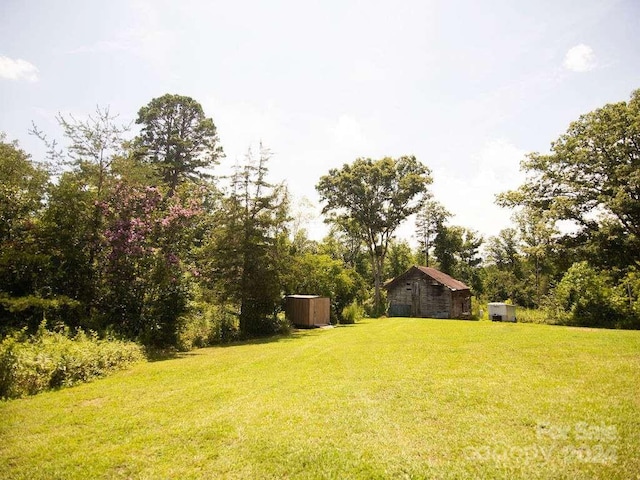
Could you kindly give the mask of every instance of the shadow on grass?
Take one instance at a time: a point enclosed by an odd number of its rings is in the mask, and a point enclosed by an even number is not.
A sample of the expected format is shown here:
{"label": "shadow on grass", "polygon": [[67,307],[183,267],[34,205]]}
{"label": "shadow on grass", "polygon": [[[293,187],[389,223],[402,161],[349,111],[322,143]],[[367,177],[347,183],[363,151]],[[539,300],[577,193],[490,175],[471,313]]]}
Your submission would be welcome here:
{"label": "shadow on grass", "polygon": [[335,328],[355,327],[355,324],[346,324],[344,325],[333,325],[328,327],[314,328],[292,328],[290,332],[278,334],[236,340],[212,345],[185,352],[178,351],[174,349],[155,350],[149,349],[146,351],[147,361],[153,362],[182,359],[200,355],[199,351],[212,348],[230,348],[251,345],[260,345],[272,343],[282,343],[294,341],[304,338],[319,336],[329,330]]}

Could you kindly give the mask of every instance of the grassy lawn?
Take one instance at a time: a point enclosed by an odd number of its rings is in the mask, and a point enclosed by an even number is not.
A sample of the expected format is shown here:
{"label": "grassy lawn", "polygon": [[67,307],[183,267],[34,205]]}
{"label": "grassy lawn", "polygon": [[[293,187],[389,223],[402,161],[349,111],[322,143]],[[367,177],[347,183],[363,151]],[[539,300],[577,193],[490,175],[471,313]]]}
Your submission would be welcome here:
{"label": "grassy lawn", "polygon": [[141,364],[94,383],[0,404],[0,477],[9,479],[138,478],[506,478],[640,478],[640,332],[581,329],[539,325],[409,319],[379,319],[339,328],[296,332],[289,337],[196,351],[176,359]]}

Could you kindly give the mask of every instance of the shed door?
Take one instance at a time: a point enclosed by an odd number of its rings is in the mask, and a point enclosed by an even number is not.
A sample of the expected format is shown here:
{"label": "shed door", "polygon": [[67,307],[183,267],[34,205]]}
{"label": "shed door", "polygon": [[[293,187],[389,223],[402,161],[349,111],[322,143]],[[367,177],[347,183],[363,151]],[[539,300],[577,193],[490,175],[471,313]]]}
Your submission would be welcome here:
{"label": "shed door", "polygon": [[420,299],[421,287],[419,281],[414,281],[412,285],[411,304],[411,317],[421,317]]}

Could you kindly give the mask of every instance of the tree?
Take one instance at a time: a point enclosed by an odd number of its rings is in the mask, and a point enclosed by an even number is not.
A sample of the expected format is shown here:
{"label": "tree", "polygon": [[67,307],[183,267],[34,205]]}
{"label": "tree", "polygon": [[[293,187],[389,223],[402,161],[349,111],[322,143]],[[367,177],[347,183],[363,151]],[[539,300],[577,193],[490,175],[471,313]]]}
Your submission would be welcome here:
{"label": "tree", "polygon": [[272,333],[279,328],[274,318],[281,302],[284,280],[288,266],[288,242],[286,226],[289,221],[287,193],[284,185],[274,185],[267,182],[267,165],[271,153],[261,145],[257,157],[249,150],[244,165],[237,165],[231,179],[230,191],[222,200],[213,234],[203,251],[201,259],[203,275],[220,302],[239,306],[239,323],[241,332],[247,335],[258,335]]}
{"label": "tree", "polygon": [[17,142],[6,143],[4,133],[0,133],[0,242],[4,244],[8,242],[19,241],[43,206],[43,201],[47,183],[49,179],[49,175],[47,171],[32,162],[29,155],[19,148]]}
{"label": "tree", "polygon": [[476,295],[483,292],[483,286],[479,268],[482,261],[479,250],[484,241],[483,237],[478,234],[478,232],[465,228],[463,231],[463,242],[458,256],[459,260],[456,274],[458,278],[471,287]]}
{"label": "tree", "polygon": [[[48,258],[39,245],[40,224],[39,220],[44,204],[45,194],[49,178],[47,170],[32,162],[30,156],[21,149],[16,142],[6,142],[4,134],[0,133],[0,330],[7,325],[22,327],[24,323],[33,320],[31,326],[35,326],[43,318],[33,318],[27,310],[32,310],[33,302],[24,302],[26,298],[33,296],[40,297],[47,294],[46,269]],[[19,301],[23,306],[17,306]],[[24,315],[17,314],[24,311]]]}
{"label": "tree", "polygon": [[[526,182],[516,190],[504,193],[497,199],[501,205],[509,207],[524,206],[531,209],[546,212],[550,219],[572,221],[578,229],[573,238],[579,238],[583,245],[598,240],[599,233],[605,225],[609,234],[613,234],[623,242],[625,255],[619,267],[624,268],[630,264],[640,261],[640,89],[632,93],[630,101],[610,104],[579,117],[558,140],[552,143],[550,154],[531,153],[521,165],[528,175]],[[603,256],[601,251],[600,261],[608,261]]]}
{"label": "tree", "polygon": [[457,226],[448,226],[440,224],[434,242],[434,253],[437,259],[439,270],[452,276],[456,276],[459,259],[459,253],[462,249],[464,241],[463,236],[464,231],[463,227]]}
{"label": "tree", "polygon": [[394,240],[390,242],[387,256],[389,260],[385,266],[385,279],[391,279],[395,278],[403,273],[416,263],[416,259],[408,242],[403,240],[401,241]]}
{"label": "tree", "polygon": [[81,302],[85,309],[84,316],[88,318],[97,306],[99,275],[101,268],[99,257],[102,248],[103,214],[100,204],[108,194],[111,185],[115,180],[111,170],[113,164],[125,155],[125,136],[130,126],[116,124],[117,115],[112,115],[108,107],[102,108],[98,106],[94,114],[83,120],[58,114],[56,120],[63,130],[63,135],[68,144],[67,148],[58,150],[57,141],[51,141],[34,125],[31,132],[43,141],[48,148],[50,160],[58,163],[55,167],[71,166],[73,170],[64,172],[50,189],[48,205],[43,219],[44,239],[51,254],[52,272],[52,289],[60,294],[67,295]]}
{"label": "tree", "polygon": [[432,199],[426,199],[422,204],[416,216],[416,236],[420,245],[420,249],[424,254],[425,266],[430,267],[430,251],[433,247],[435,237],[446,221],[451,215],[442,204]]}
{"label": "tree", "polygon": [[202,169],[213,167],[223,155],[222,147],[218,145],[219,140],[216,127],[211,118],[205,117],[202,106],[191,97],[167,94],[161,97],[154,98],[150,103],[139,110],[136,123],[142,125],[141,131],[134,143],[138,157],[158,167],[161,176],[169,188],[169,196],[173,195],[180,183],[208,176]]}
{"label": "tree", "polygon": [[536,291],[535,284],[528,275],[528,266],[522,251],[523,245],[517,230],[513,228],[507,228],[500,231],[498,235],[488,238],[486,250],[486,263],[484,285],[486,295],[493,301],[500,301],[510,300],[519,305],[530,307],[535,306]]}
{"label": "tree", "polygon": [[585,262],[579,262],[572,265],[552,292],[548,302],[548,311],[554,320],[559,323],[582,326],[615,327],[621,323],[622,317],[615,307],[613,290],[610,285],[610,280],[605,273],[597,271]]}
{"label": "tree", "polygon": [[549,278],[554,272],[554,264],[552,256],[557,249],[554,244],[556,238],[559,233],[553,221],[549,221],[545,212],[535,211],[529,208],[524,208],[514,215],[515,220],[518,227],[522,245],[521,248],[529,267],[533,272],[535,287],[535,306],[540,306],[542,298],[549,286]]}
{"label": "tree", "polygon": [[430,171],[413,156],[404,156],[397,159],[387,157],[377,160],[366,158],[358,158],[351,164],[346,164],[340,169],[333,169],[326,175],[321,178],[316,188],[325,204],[322,213],[329,216],[328,221],[333,223],[352,222],[361,240],[366,246],[370,257],[374,283],[374,301],[376,312],[381,312],[381,288],[384,271],[384,263],[390,241],[394,233],[401,223],[418,210],[420,204],[417,200],[431,182]]}
{"label": "tree", "polygon": [[293,294],[315,294],[329,297],[331,301],[331,316],[333,321],[339,320],[344,308],[356,300],[360,300],[360,294],[363,289],[363,280],[353,268],[347,267],[340,261],[332,258],[326,254],[303,253],[295,256],[291,259],[292,264],[287,276],[286,292]]}

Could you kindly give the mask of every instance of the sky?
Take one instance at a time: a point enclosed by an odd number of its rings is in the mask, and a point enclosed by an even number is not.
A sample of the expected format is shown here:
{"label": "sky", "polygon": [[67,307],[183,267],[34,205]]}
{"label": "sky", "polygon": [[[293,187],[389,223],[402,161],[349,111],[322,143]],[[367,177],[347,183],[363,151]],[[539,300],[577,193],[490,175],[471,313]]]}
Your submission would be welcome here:
{"label": "sky", "polygon": [[[68,0],[1,0],[0,5],[0,130],[38,160],[45,154],[41,143],[27,133],[33,122],[50,137],[65,144],[55,118],[58,113],[84,118],[100,106],[120,115],[121,123],[135,122],[138,110],[152,99],[168,93],[190,96],[202,104],[206,115],[214,120],[226,155],[220,171],[240,160],[261,141],[274,153],[269,167],[272,181],[286,181],[294,198],[294,209],[311,202],[316,215],[307,226],[312,237],[318,239],[325,233],[315,186],[321,176],[359,157],[379,158],[414,155],[432,170],[434,197],[453,214],[450,223],[472,229],[488,237],[511,225],[510,212],[494,205],[495,194],[517,187],[525,179],[518,166],[528,152],[545,152],[578,116],[608,103],[628,100],[632,91],[640,87],[640,0],[412,0],[391,2],[348,0],[280,0],[260,1]],[[412,242],[413,223],[408,220],[397,235]]]}

